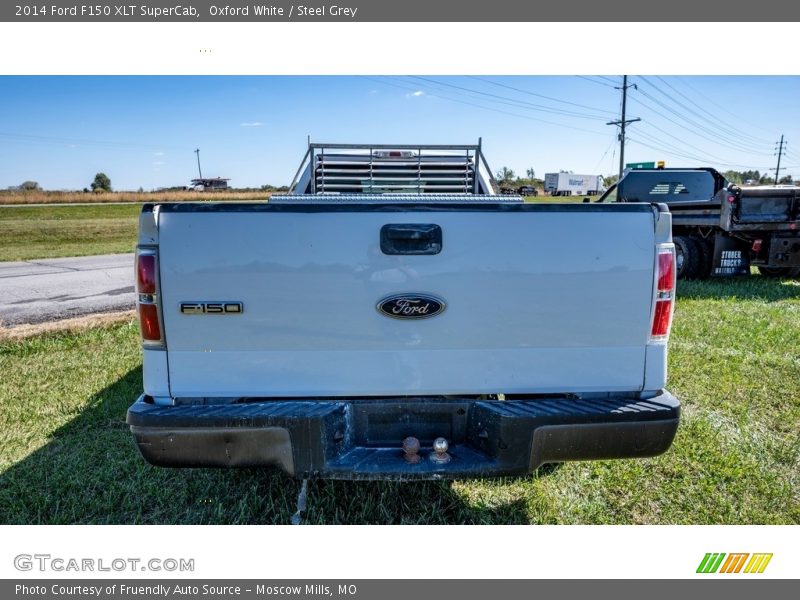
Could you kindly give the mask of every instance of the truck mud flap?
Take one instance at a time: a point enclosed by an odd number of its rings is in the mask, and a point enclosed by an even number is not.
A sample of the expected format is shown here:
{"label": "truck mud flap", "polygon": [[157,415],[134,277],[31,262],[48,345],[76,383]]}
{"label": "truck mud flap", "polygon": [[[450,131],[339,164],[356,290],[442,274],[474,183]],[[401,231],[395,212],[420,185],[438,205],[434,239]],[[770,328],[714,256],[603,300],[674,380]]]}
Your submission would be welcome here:
{"label": "truck mud flap", "polygon": [[711,276],[745,276],[750,274],[750,245],[738,239],[719,233],[715,235],[714,241],[713,264],[711,272]]}

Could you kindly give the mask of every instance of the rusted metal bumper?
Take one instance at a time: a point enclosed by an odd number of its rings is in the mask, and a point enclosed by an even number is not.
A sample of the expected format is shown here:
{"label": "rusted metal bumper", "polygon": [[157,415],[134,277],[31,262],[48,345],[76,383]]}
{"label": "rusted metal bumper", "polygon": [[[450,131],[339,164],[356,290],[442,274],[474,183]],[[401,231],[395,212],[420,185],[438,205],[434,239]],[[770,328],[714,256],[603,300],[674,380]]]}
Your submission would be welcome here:
{"label": "rusted metal bumper", "polygon": [[[366,399],[286,400],[255,399],[234,404],[157,406],[143,396],[128,410],[127,421],[144,459],[155,465],[174,467],[236,467],[275,466],[296,477],[319,477],[341,479],[443,479],[525,474],[548,462],[658,456],[670,447],[679,423],[680,402],[667,391],[645,399],[624,395],[596,395],[592,397],[516,397],[502,401],[447,397]],[[431,459],[433,440],[440,437],[447,439],[451,458],[446,464]],[[421,441],[420,461],[407,462],[401,443],[410,435]]]}

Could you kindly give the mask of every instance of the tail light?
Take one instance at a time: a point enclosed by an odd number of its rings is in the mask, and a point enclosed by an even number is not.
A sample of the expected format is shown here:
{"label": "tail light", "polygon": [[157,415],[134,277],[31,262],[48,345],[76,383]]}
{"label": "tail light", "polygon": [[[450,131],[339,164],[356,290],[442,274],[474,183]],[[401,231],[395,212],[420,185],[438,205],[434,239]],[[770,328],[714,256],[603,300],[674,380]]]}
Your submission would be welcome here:
{"label": "tail light", "polygon": [[160,311],[158,257],[156,248],[143,248],[137,248],[136,259],[136,283],[137,307],[140,324],[141,336],[144,344],[148,346],[163,346],[164,342]]}
{"label": "tail light", "polygon": [[657,258],[656,291],[655,304],[651,332],[650,341],[665,341],[669,336],[674,306],[676,278],[675,257],[675,250],[672,244],[658,245]]}
{"label": "tail light", "polygon": [[377,158],[415,158],[417,155],[417,153],[413,151],[393,150],[387,151],[373,151],[373,156]]}

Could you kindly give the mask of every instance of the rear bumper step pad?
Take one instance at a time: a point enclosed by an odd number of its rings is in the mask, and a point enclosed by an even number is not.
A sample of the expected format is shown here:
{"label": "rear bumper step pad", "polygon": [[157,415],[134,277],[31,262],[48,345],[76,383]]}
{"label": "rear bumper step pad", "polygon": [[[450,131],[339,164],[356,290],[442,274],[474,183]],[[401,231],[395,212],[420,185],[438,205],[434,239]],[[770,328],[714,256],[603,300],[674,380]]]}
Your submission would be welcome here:
{"label": "rear bumper step pad", "polygon": [[[128,410],[127,422],[145,459],[155,465],[177,467],[238,467],[275,466],[294,476],[345,479],[440,479],[525,474],[548,462],[656,456],[669,449],[679,423],[680,403],[669,392],[663,391],[655,397],[644,400],[613,396],[598,399],[545,398],[492,401],[451,398],[404,398],[357,400],[257,400],[237,404],[157,406],[142,397]],[[451,461],[443,465],[429,459],[432,441],[439,436],[449,440]],[[406,463],[400,444],[407,435],[420,439],[422,460],[415,464]]]}

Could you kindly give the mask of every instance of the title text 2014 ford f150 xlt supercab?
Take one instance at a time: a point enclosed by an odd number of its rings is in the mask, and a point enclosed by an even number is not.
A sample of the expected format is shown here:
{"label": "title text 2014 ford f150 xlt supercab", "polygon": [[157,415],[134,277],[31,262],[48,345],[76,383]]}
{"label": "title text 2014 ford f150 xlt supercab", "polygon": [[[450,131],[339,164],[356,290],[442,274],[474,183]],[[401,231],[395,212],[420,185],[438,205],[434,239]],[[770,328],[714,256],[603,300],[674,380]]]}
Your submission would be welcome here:
{"label": "title text 2014 ford f150 xlt supercab", "polygon": [[527,204],[517,197],[498,196],[479,146],[360,146],[311,144],[290,194],[264,203],[200,203],[145,205],[141,214],[136,279],[144,358],[144,393],[129,409],[128,422],[143,457],[155,465],[195,467],[276,466],[297,477],[425,479],[524,474],[547,462],[653,456],[669,448],[679,423],[679,402],[665,389],[668,339],[674,302],[675,270],[669,211],[656,204]]}

